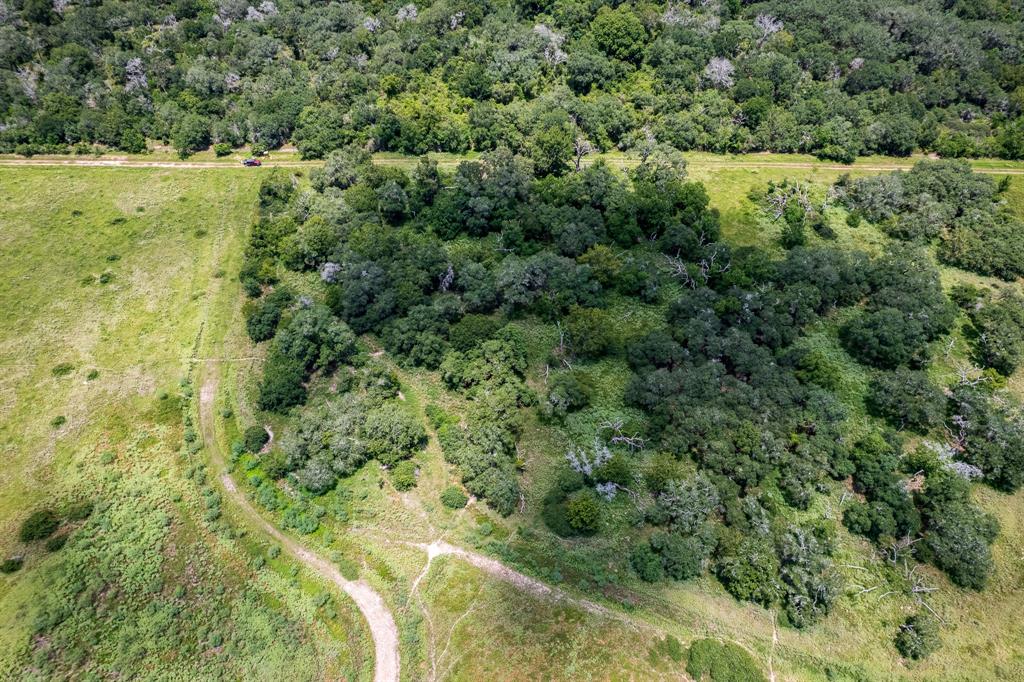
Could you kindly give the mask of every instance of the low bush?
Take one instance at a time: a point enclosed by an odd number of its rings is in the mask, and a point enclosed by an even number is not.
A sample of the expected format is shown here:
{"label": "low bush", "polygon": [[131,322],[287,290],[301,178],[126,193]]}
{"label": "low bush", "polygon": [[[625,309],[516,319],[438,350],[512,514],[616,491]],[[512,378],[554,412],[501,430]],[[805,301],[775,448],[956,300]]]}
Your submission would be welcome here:
{"label": "low bush", "polygon": [[701,639],[693,642],[690,646],[686,669],[688,674],[695,679],[708,679],[714,682],[764,682],[766,678],[751,655],[737,644],[709,639]]}
{"label": "low bush", "polygon": [[55,552],[63,548],[70,536],[66,533],[51,537],[45,542],[45,547],[48,552]]}
{"label": "low bush", "polygon": [[453,485],[446,488],[440,495],[440,499],[443,505],[451,509],[460,509],[465,507],[468,501],[468,497],[461,488]]}
{"label": "low bush", "polygon": [[925,658],[938,649],[941,644],[939,636],[939,626],[933,617],[923,613],[919,613],[908,617],[900,627],[894,642],[897,649],[902,656],[916,660]]}
{"label": "low bush", "polygon": [[74,365],[70,363],[61,363],[53,367],[51,371],[54,377],[59,377],[65,376],[71,373],[74,369]]}
{"label": "low bush", "polygon": [[256,425],[246,428],[244,435],[244,446],[245,450],[251,453],[258,453],[269,440],[269,435],[264,427]]}
{"label": "low bush", "polygon": [[393,469],[391,473],[392,483],[396,489],[403,492],[411,489],[416,486],[417,478],[416,474],[417,468],[415,464],[412,460],[405,460],[398,463]]}
{"label": "low bush", "polygon": [[29,542],[44,539],[50,536],[56,531],[60,524],[60,519],[52,510],[46,509],[34,511],[22,524],[19,533],[20,541]]}

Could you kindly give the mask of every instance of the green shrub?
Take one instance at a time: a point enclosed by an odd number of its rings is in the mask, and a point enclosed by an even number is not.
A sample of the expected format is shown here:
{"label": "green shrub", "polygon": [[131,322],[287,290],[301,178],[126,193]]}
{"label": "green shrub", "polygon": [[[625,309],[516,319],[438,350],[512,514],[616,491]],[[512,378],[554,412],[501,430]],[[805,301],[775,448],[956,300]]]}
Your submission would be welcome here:
{"label": "green shrub", "polygon": [[90,369],[85,378],[90,381],[95,380],[99,375],[99,371],[96,369]]}
{"label": "green shrub", "polygon": [[425,413],[429,423],[435,430],[439,429],[446,424],[453,423],[457,423],[458,420],[453,417],[438,405],[431,403],[426,406]]}
{"label": "green shrub", "polygon": [[252,453],[258,453],[269,440],[269,435],[265,428],[255,425],[246,428],[244,435],[244,445],[245,451]]}
{"label": "green shrub", "polygon": [[22,524],[19,533],[20,539],[24,542],[29,542],[43,539],[49,537],[56,531],[60,524],[60,519],[52,510],[46,509],[34,511]]}
{"label": "green shrub", "polygon": [[283,450],[274,449],[261,456],[260,461],[263,471],[267,476],[273,480],[281,479],[288,471],[287,457]]}
{"label": "green shrub", "polygon": [[597,531],[601,513],[601,507],[594,493],[589,488],[572,494],[568,499],[565,505],[566,518],[570,526],[577,532],[581,534],[591,534]]}
{"label": "green shrub", "polygon": [[440,495],[440,499],[443,505],[451,509],[460,509],[465,507],[468,501],[468,496],[464,493],[462,489],[457,486],[452,485],[447,487]]}
{"label": "green shrub", "polygon": [[636,545],[631,555],[630,560],[632,567],[640,578],[647,582],[656,582],[664,578],[664,572],[661,559],[651,546],[649,542],[643,541]]}
{"label": "green shrub", "polygon": [[480,343],[492,338],[502,326],[502,321],[489,316],[476,314],[470,314],[465,316],[458,322],[452,325],[449,330],[449,340],[453,348],[458,351],[468,351],[474,348]]}
{"label": "green shrub", "polygon": [[417,467],[412,460],[405,460],[398,463],[393,469],[391,473],[392,482],[396,489],[400,491],[406,491],[415,487],[417,481],[416,474]]}
{"label": "green shrub", "polygon": [[55,552],[60,550],[66,543],[69,538],[69,534],[65,533],[64,534],[56,535],[48,539],[45,544],[46,551]]}
{"label": "green shrub", "polygon": [[714,682],[764,682],[766,678],[751,655],[737,644],[708,639],[693,641],[689,650],[686,671],[694,679],[708,679]]}
{"label": "green shrub", "polygon": [[213,145],[213,150],[217,158],[218,157],[223,157],[232,154],[232,148],[230,144],[225,142],[221,142]]}
{"label": "green shrub", "polygon": [[306,371],[302,362],[291,358],[273,349],[265,362],[263,378],[259,390],[258,404],[261,409],[272,411],[282,412],[295,405],[303,403],[306,398],[306,389],[304,385]]}
{"label": "green shrub", "polygon": [[923,433],[942,422],[946,409],[946,399],[941,389],[932,383],[925,371],[898,368],[890,372],[881,372],[876,375],[867,397],[867,405],[870,413],[885,419],[893,426],[900,429],[905,428]]}
{"label": "green shrub", "polygon": [[65,516],[70,521],[79,521],[88,518],[92,513],[94,507],[92,501],[82,501],[73,504],[68,507]]}
{"label": "green shrub", "polygon": [[64,415],[58,415],[51,420],[50,425],[52,428],[57,429],[64,425],[68,421]]}
{"label": "green shrub", "polygon": [[652,660],[656,660],[662,657],[667,657],[675,663],[681,663],[684,659],[686,655],[686,650],[678,639],[671,635],[666,635],[666,639],[657,642],[651,650]]}
{"label": "green shrub", "polygon": [[71,373],[74,369],[74,365],[70,363],[61,363],[53,367],[51,371],[53,376],[58,377],[66,376]]}
{"label": "green shrub", "polygon": [[895,645],[902,656],[916,660],[925,658],[938,649],[941,644],[939,636],[939,627],[934,618],[924,613],[919,613],[908,617],[900,627],[895,639]]}
{"label": "green shrub", "polygon": [[8,558],[0,562],[0,573],[9,574],[19,571],[23,564],[23,557],[11,557],[13,558]]}

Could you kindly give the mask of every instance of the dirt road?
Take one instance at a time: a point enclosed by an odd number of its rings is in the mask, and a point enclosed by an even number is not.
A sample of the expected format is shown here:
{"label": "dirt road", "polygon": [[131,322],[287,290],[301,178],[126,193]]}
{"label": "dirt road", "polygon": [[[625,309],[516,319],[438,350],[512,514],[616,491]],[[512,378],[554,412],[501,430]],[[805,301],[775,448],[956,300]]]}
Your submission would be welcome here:
{"label": "dirt road", "polygon": [[[0,158],[0,166],[31,167],[76,167],[149,168],[188,169],[242,169],[237,161],[189,161],[112,158]],[[845,165],[826,162],[761,160],[756,153],[743,158],[706,158],[688,159],[689,167],[693,169],[801,169],[805,170],[881,172],[899,170],[908,170],[913,167],[913,162],[900,162],[891,164],[861,165]],[[314,168],[322,165],[324,161],[278,160],[271,158],[264,161],[264,168],[280,167],[289,168]],[[976,173],[998,175],[1024,175],[1024,168],[1007,166],[974,167]],[[411,166],[418,162],[418,157],[399,158],[393,157],[374,158],[374,163],[381,165]],[[638,160],[620,156],[615,156],[604,159],[612,166],[629,167],[637,164]],[[440,166],[450,168],[456,166],[462,159],[448,158],[438,162]],[[583,159],[583,164],[587,166],[602,156]],[[258,168],[251,172],[260,172]]]}
{"label": "dirt road", "polygon": [[355,603],[367,621],[375,646],[374,682],[398,682],[400,669],[399,656],[398,631],[394,618],[380,595],[364,580],[347,580],[332,563],[292,539],[262,517],[238,488],[226,468],[225,459],[216,439],[214,403],[219,379],[219,371],[216,366],[205,365],[200,374],[200,394],[199,409],[200,425],[204,442],[215,470],[229,498],[250,523],[276,542],[287,552],[311,570],[321,575],[348,595]]}

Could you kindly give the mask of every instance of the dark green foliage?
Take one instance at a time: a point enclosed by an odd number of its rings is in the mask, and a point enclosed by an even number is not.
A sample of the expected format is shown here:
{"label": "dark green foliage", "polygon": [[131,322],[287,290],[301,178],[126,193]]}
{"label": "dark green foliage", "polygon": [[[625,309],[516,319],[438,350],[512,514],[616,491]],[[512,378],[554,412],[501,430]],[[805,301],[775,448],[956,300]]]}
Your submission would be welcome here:
{"label": "dark green foliage", "polygon": [[923,488],[915,494],[915,501],[919,508],[924,524],[923,541],[916,551],[921,560],[929,561],[947,573],[953,582],[962,586],[979,590],[984,587],[993,568],[991,544],[998,533],[998,523],[995,518],[974,506],[971,501],[969,484],[957,469],[932,463],[924,464],[926,475]]}
{"label": "dark green foliage", "polygon": [[1024,297],[1012,292],[1008,292],[969,309],[969,313],[973,324],[977,331],[976,345],[978,357],[984,366],[993,368],[1005,376],[1011,375],[1024,359]]}
{"label": "dark green foliage", "polygon": [[[360,2],[338,5],[326,22],[315,6],[279,3],[273,7],[174,7],[175,23],[164,21],[167,8],[135,4],[118,14],[104,5],[60,13],[43,0],[28,0],[8,9],[0,63],[5,96],[0,99],[0,151],[28,154],[86,148],[92,142],[134,153],[144,151],[147,138],[172,142],[183,156],[213,144],[218,151],[250,144],[254,155],[292,141],[304,158],[332,158],[333,151],[368,147],[408,153],[486,151],[502,146],[533,155],[541,172],[565,173],[577,134],[602,150],[669,143],[683,150],[806,152],[845,163],[867,152],[903,156],[921,147],[948,157],[974,155],[1024,157],[1024,125],[1021,121],[1019,7],[1012,3],[947,3],[922,14],[915,4],[868,0],[827,8],[809,0],[752,7],[737,2],[681,8],[628,3],[460,3],[420,7],[418,19],[402,21],[394,8]],[[754,25],[758,14],[779,20],[776,29]]]}
{"label": "dark green foliage", "polygon": [[492,338],[501,327],[503,322],[493,317],[477,314],[468,314],[449,328],[449,341],[453,350],[465,352],[472,349],[482,342]]}
{"label": "dark green foliage", "polygon": [[568,345],[571,353],[580,359],[596,359],[608,352],[614,342],[611,321],[604,310],[574,307],[564,321],[564,327],[568,340]]}
{"label": "dark green foliage", "polygon": [[262,380],[259,387],[258,404],[261,409],[278,412],[282,412],[293,406],[301,404],[306,400],[306,389],[304,384],[306,377],[306,369],[301,361],[287,356],[275,347],[271,349],[264,363]]}
{"label": "dark green foliage", "polygon": [[666,635],[665,639],[655,644],[651,651],[652,658],[662,656],[666,656],[672,661],[676,663],[681,663],[686,656],[686,650],[678,639],[671,635]]}
{"label": "dark green foliage", "polygon": [[883,372],[876,374],[869,390],[867,401],[870,412],[885,419],[897,429],[907,429],[924,432],[942,423],[945,415],[946,399],[940,388],[932,383],[925,372],[902,368],[898,368],[891,372]]}
{"label": "dark green foliage", "polygon": [[296,311],[286,326],[282,328],[275,338],[274,351],[300,363],[306,371],[329,369],[346,360],[355,352],[355,337],[347,325],[333,317],[325,306],[315,305],[303,307]]}
{"label": "dark green foliage", "polygon": [[657,531],[650,536],[650,548],[658,555],[665,574],[668,578],[681,581],[696,577],[703,573],[709,558],[715,547],[715,539],[710,529],[704,528],[699,534],[682,536],[674,532]]}
{"label": "dark green foliage", "polygon": [[548,391],[547,396],[540,404],[541,413],[547,418],[557,421],[564,419],[567,414],[585,407],[589,402],[589,393],[588,388],[578,377],[576,373],[570,372],[559,372],[551,375],[548,381]]}
{"label": "dark green foliage", "polygon": [[642,542],[637,544],[632,553],[630,559],[631,564],[634,570],[641,579],[647,582],[656,582],[662,580],[664,576],[664,571],[661,559],[649,542]]}
{"label": "dark green foliage", "polygon": [[635,61],[641,56],[647,36],[643,24],[627,4],[615,10],[602,6],[590,26],[590,31],[597,46],[610,57],[626,61]]}
{"label": "dark green foliage", "polygon": [[941,237],[939,256],[945,262],[981,274],[1011,280],[1024,273],[1024,231],[1019,221],[997,203],[997,185],[989,177],[973,172],[967,163],[960,161],[921,162],[910,171],[859,179],[845,184],[847,204],[883,226],[894,237],[910,241],[929,241]]}
{"label": "dark green foliage", "polygon": [[942,334],[948,332],[955,318],[955,308],[942,291],[936,269],[920,250],[896,248],[876,263],[869,276],[868,282],[871,287],[865,311],[843,326],[839,336],[849,352],[864,362],[878,367],[893,368],[904,365],[920,366],[926,362],[928,344]]}
{"label": "dark green foliage", "polygon": [[980,468],[987,482],[999,489],[1012,492],[1024,484],[1024,415],[1018,402],[1002,392],[994,394],[983,385],[970,386],[966,384],[954,387],[951,402],[950,430],[957,434],[962,450],[961,456],[963,460]]}
{"label": "dark green foliage", "polygon": [[896,647],[900,654],[906,658],[917,660],[926,658],[940,648],[939,626],[935,618],[926,613],[918,613],[908,617],[900,626],[894,641]]}
{"label": "dark green foliage", "polygon": [[440,500],[444,506],[450,509],[461,509],[465,507],[469,499],[460,487],[454,486],[449,486],[444,489],[440,495]]}
{"label": "dark green foliage", "polygon": [[270,436],[262,426],[254,425],[245,429],[244,436],[244,444],[245,450],[251,453],[258,453],[269,440]]}
{"label": "dark green foliage", "polygon": [[277,288],[256,304],[248,313],[246,319],[246,326],[249,337],[255,342],[265,341],[271,339],[277,331],[277,326],[285,309],[291,304],[294,299],[293,295],[287,289]]}
{"label": "dark green foliage", "polygon": [[779,581],[781,565],[774,549],[769,541],[751,537],[745,538],[732,538],[725,540],[719,550],[719,555],[716,566],[716,573],[728,591],[739,599],[753,601],[767,606],[777,602],[781,598],[782,587]]}
{"label": "dark green foliage", "polygon": [[47,509],[42,509],[34,512],[27,517],[22,523],[19,530],[19,539],[23,542],[30,542],[44,539],[52,535],[60,525],[60,519],[54,511]]}
{"label": "dark green foliage", "polygon": [[45,544],[45,549],[49,552],[56,552],[63,548],[70,536],[69,532],[64,534],[56,535],[49,538]]}
{"label": "dark green foliage", "polygon": [[754,659],[745,649],[734,643],[708,639],[700,639],[692,642],[689,649],[686,670],[692,678],[698,680],[707,679],[713,682],[765,682],[766,678]]}
{"label": "dark green foliage", "polygon": [[856,443],[850,454],[854,469],[853,477],[854,489],[868,498],[865,503],[851,504],[844,513],[843,523],[853,532],[864,535],[884,545],[887,541],[916,535],[921,528],[921,518],[897,473],[899,461],[899,450],[897,444],[877,433],[873,433]]}
{"label": "dark green foliage", "polygon": [[807,241],[804,225],[802,221],[793,223],[793,222],[786,221],[783,226],[780,238],[780,243],[786,250],[805,245]]}
{"label": "dark green foliage", "polygon": [[272,480],[276,480],[284,476],[288,471],[288,461],[287,456],[283,450],[279,449],[273,449],[268,452],[263,454],[260,459],[260,464],[264,473]]}
{"label": "dark green foliage", "polygon": [[670,483],[683,478],[682,468],[679,462],[675,457],[668,453],[659,452],[649,459],[644,476],[647,487],[654,493],[665,491]]}
{"label": "dark green foliage", "polygon": [[592,534],[597,531],[601,515],[601,506],[593,492],[587,489],[574,492],[565,502],[565,511],[566,519],[570,527],[577,533],[584,535]]}
{"label": "dark green foliage", "polygon": [[923,363],[928,339],[920,321],[899,309],[887,307],[860,316],[843,327],[841,336],[844,346],[859,359],[871,365],[886,368],[894,368],[903,365],[914,364],[919,365]]}
{"label": "dark green foliage", "polygon": [[10,557],[12,558],[7,558],[0,562],[0,573],[9,574],[16,572],[21,569],[23,562],[23,557]]}
{"label": "dark green foliage", "polygon": [[52,367],[51,373],[56,377],[60,377],[65,376],[71,373],[74,369],[74,365],[70,363],[61,363]]}
{"label": "dark green foliage", "polygon": [[92,502],[87,500],[71,504],[66,510],[64,516],[70,521],[80,521],[86,519],[92,514],[94,507]]}

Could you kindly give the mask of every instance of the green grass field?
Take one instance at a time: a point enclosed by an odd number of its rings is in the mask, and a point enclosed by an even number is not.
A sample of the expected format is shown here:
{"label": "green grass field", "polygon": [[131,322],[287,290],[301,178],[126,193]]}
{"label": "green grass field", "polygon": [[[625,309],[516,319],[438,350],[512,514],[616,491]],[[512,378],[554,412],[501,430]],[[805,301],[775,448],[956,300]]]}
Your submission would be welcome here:
{"label": "green grass field", "polygon": [[[257,570],[268,549],[222,516],[191,456],[181,414],[191,390],[187,382],[200,332],[215,316],[214,293],[233,278],[224,269],[240,248],[252,214],[257,179],[241,171],[216,171],[0,168],[0,243],[5,256],[0,284],[0,451],[5,462],[0,475],[0,558],[24,556],[22,570],[0,577],[0,679],[320,679],[326,676],[358,676],[368,657],[358,613],[341,603],[329,619],[313,600],[323,589],[281,561]],[[17,528],[30,511],[47,507],[63,515],[81,501],[93,505],[89,518],[66,520],[55,535],[68,541],[52,552],[42,542],[20,543]]]}

